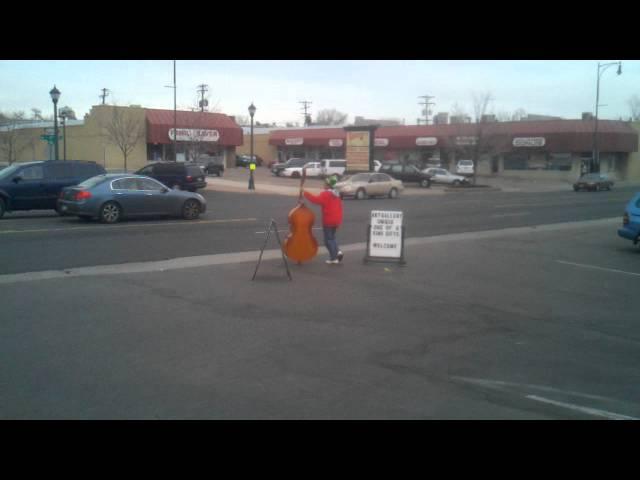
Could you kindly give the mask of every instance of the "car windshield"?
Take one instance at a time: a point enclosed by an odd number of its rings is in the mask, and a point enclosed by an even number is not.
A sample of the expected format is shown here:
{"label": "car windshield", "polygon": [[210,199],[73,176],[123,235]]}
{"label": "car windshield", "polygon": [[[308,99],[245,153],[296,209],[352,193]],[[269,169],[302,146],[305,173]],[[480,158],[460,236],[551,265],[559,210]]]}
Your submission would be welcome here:
{"label": "car windshield", "polygon": [[474,163],[470,160],[461,160],[460,162],[459,160],[459,165],[462,166],[472,166],[473,164]]}
{"label": "car windshield", "polygon": [[350,176],[347,177],[343,180],[346,182],[353,182],[351,183],[360,182],[368,182],[370,177],[370,174],[364,173],[359,173],[361,174],[357,174]]}
{"label": "car windshield", "polygon": [[1,170],[0,171],[0,179],[3,179],[8,178],[13,175],[14,172],[19,169],[21,165],[13,164]]}
{"label": "car windshield", "polygon": [[106,175],[99,175],[90,178],[78,184],[78,188],[79,187],[87,189],[90,189],[98,185],[106,180]]}

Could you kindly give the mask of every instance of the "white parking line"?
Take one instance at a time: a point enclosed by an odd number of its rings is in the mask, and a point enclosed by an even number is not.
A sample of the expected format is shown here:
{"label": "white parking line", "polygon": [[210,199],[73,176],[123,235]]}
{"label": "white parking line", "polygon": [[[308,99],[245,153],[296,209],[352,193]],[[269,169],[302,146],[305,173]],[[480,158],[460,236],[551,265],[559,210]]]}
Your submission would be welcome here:
{"label": "white parking line", "polygon": [[491,217],[499,218],[502,217],[521,216],[531,215],[531,212],[517,212],[515,213],[496,214],[492,214]]}
{"label": "white parking line", "polygon": [[592,269],[624,274],[635,276],[640,276],[640,273],[630,272],[602,267],[571,262],[564,261],[560,260],[556,260],[557,263]]}
{"label": "white parking line", "polygon": [[612,420],[639,420],[636,418],[632,417],[587,407],[584,407],[572,404],[556,401],[533,395],[527,395],[526,398],[537,401],[573,410],[590,415],[603,417]]}
{"label": "white parking line", "polygon": [[182,225],[190,225],[240,222],[257,221],[257,218],[242,218],[238,219],[205,220],[193,221],[172,222],[156,223],[135,223],[129,224],[103,225],[76,227],[37,229],[11,230],[0,230],[0,234],[36,233],[62,231],[63,232],[81,230],[93,230],[109,228],[110,229],[117,229],[142,227],[153,226]]}

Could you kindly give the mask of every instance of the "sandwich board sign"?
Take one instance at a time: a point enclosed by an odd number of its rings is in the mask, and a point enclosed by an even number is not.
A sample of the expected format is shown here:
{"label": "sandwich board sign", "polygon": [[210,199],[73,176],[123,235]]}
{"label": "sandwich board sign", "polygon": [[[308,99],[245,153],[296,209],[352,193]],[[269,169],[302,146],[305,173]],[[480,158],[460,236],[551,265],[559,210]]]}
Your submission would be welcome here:
{"label": "sandwich board sign", "polygon": [[402,265],[406,263],[404,259],[404,238],[405,228],[403,224],[403,212],[399,211],[388,211],[372,210],[367,235],[367,253],[364,259],[365,262],[371,261],[386,262],[396,262]]}

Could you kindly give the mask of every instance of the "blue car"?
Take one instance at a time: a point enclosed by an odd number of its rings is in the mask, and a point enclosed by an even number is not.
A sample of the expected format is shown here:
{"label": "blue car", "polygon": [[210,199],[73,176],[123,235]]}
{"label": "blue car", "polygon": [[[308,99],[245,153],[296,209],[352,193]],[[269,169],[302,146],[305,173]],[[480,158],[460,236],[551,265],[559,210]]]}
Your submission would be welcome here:
{"label": "blue car", "polygon": [[638,244],[640,241],[640,192],[634,195],[634,196],[627,205],[623,217],[623,227],[618,230],[618,235],[623,238],[628,239],[633,241],[634,245]]}
{"label": "blue car", "polygon": [[105,174],[90,178],[76,186],[63,189],[58,200],[58,209],[65,214],[77,216],[85,220],[97,218],[104,223],[115,223],[126,217],[161,216],[181,217],[193,221],[206,211],[206,200],[201,194],[178,190],[173,190],[152,178],[133,174]]}

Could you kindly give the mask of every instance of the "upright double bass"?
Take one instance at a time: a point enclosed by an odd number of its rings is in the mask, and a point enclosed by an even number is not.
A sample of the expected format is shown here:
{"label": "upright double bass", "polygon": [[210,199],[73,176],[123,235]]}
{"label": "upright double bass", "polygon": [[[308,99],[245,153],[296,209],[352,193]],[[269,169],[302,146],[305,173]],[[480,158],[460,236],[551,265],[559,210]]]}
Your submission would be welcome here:
{"label": "upright double bass", "polygon": [[303,200],[303,185],[306,178],[306,169],[303,168],[302,172],[298,204],[289,212],[288,219],[290,227],[290,232],[284,243],[283,249],[287,257],[300,263],[310,260],[317,255],[318,244],[312,232],[315,216],[312,210],[306,206]]}

